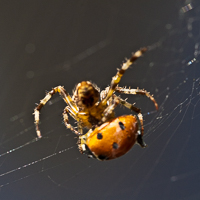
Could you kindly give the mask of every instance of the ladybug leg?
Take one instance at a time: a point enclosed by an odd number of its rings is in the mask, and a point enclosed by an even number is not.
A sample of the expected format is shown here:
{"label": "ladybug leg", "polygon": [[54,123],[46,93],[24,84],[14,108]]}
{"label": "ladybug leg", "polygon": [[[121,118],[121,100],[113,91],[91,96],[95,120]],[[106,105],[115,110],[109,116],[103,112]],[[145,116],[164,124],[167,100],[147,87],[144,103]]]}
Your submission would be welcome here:
{"label": "ladybug leg", "polygon": [[68,114],[66,113],[70,113],[72,116],[71,112],[72,114],[72,111],[69,107],[68,105],[67,108],[66,106],[63,112],[63,117],[64,123],[67,129],[69,129],[77,135],[79,136],[83,134],[82,128],[79,124],[78,127],[78,131],[69,123]]}
{"label": "ladybug leg", "polygon": [[112,95],[114,93],[117,86],[126,70],[140,57],[144,54],[143,53],[147,51],[147,48],[143,48],[134,53],[130,59],[129,59],[124,63],[123,64],[121,68],[121,69],[118,70],[117,74],[113,77],[108,91],[106,97],[102,100],[100,104],[103,106],[104,106],[108,103],[107,102]]}
{"label": "ladybug leg", "polygon": [[140,88],[134,89],[128,88],[118,87],[117,85],[116,90],[117,92],[127,94],[131,94],[135,95],[139,94],[142,95],[146,95],[152,102],[153,100],[153,102],[155,106],[156,110],[158,110],[158,105],[156,101],[152,95],[150,95],[150,93],[145,90],[139,89]]}

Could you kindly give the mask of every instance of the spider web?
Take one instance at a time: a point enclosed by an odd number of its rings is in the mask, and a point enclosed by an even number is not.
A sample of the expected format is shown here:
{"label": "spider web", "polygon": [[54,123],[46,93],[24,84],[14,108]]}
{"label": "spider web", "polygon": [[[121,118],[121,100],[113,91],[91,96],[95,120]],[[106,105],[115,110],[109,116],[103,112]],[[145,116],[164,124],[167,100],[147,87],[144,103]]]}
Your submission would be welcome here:
{"label": "spider web", "polygon": [[[27,2],[23,1],[0,3],[0,21],[2,28],[0,32],[2,36],[1,43],[1,100],[0,167],[0,195],[1,199],[108,199],[164,199],[188,200],[200,198],[199,188],[200,180],[199,136],[200,104],[200,70],[199,65],[200,43],[200,4],[198,0],[184,1],[173,0],[165,3],[157,1],[151,2],[139,1],[117,1],[95,2],[78,0],[69,2],[61,1],[49,1],[48,5],[40,1]],[[76,84],[84,80],[90,80],[103,89],[108,86],[119,65],[134,51],[143,46],[149,46],[149,51],[132,66],[123,76],[120,86],[130,86],[134,88],[144,88],[153,94],[159,105],[159,110],[155,111],[153,104],[148,98],[140,96],[120,95],[140,107],[144,116],[145,142],[149,145],[145,150],[135,145],[129,153],[118,159],[111,161],[100,162],[80,154],[77,148],[77,138],[62,123],[62,111],[66,105],[59,96],[55,96],[42,110],[40,126],[43,138],[37,140],[32,115],[34,104],[44,97],[44,91],[62,84],[70,94]],[[120,106],[117,110],[117,115],[130,114],[130,112]]]}

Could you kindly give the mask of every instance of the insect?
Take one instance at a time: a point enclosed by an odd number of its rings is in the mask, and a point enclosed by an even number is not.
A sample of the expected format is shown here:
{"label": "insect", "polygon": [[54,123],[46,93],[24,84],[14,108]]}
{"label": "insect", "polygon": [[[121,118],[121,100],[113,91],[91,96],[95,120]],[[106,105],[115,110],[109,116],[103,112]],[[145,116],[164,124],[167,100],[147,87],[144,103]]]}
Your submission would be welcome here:
{"label": "insect", "polygon": [[109,121],[104,123],[93,130],[88,131],[85,135],[79,137],[79,148],[81,152],[87,154],[89,157],[96,158],[99,160],[108,160],[113,159],[119,157],[123,155],[130,150],[133,145],[137,142],[141,147],[146,147],[146,145],[143,141],[141,131],[140,133],[141,125],[137,116],[127,115],[123,115],[125,116],[120,116]]}
{"label": "insect", "polygon": [[[120,93],[137,95],[138,94],[148,96],[158,110],[158,104],[152,95],[144,89],[128,89],[124,87],[119,87],[118,85],[125,72],[130,66],[133,63],[147,51],[147,48],[142,48],[134,53],[131,58],[126,61],[118,71],[116,75],[112,79],[110,86],[101,91],[96,85],[88,81],[83,81],[77,84],[73,93],[72,98],[68,93],[63,86],[59,86],[55,87],[49,92],[46,95],[40,102],[34,110],[34,115],[37,135],[40,139],[42,136],[39,127],[39,116],[41,108],[48,102],[55,93],[59,93],[67,105],[64,109],[63,116],[65,126],[78,136],[78,145],[80,152],[86,154],[90,157],[96,158],[99,160],[109,160],[123,155],[137,142],[141,147],[145,147],[146,145],[143,141],[142,137],[144,132],[143,123],[143,117],[140,109],[115,94],[116,92]],[[120,104],[136,113],[136,115],[128,115],[115,117],[114,109]],[[74,127],[69,123],[68,114],[77,121],[77,128]],[[84,127],[90,130],[86,133],[83,133]]]}

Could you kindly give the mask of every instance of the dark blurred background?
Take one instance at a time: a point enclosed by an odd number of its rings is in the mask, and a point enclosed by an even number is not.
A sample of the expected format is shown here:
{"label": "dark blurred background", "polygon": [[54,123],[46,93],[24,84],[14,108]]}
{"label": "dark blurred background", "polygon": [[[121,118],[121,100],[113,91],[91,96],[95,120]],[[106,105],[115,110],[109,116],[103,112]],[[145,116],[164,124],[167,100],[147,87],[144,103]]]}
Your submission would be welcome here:
{"label": "dark blurred background", "polygon": [[[160,1],[112,0],[102,1],[80,0],[67,1],[61,0],[55,1],[31,0],[27,1],[21,0],[16,1],[0,0],[0,7],[0,103],[1,112],[0,117],[0,200],[7,200],[59,200],[70,199],[85,200],[120,199],[127,200],[131,199],[144,200],[193,200],[200,199],[200,156],[199,138],[200,103],[199,99],[200,89],[199,47],[200,43],[200,0],[181,1],[177,0]],[[58,85],[63,85],[70,94],[77,83],[86,80],[92,81],[102,89],[109,85],[112,78],[126,57],[130,57],[131,53],[147,45],[150,50],[128,70],[120,82],[120,86],[130,86],[134,88],[144,88],[153,94],[159,105],[159,109],[156,113],[153,103],[145,97],[126,95],[121,95],[142,109],[144,115],[145,141],[149,148],[143,149],[135,145],[128,154],[116,160],[101,162],[80,154],[76,146],[77,138],[62,123],[62,111],[66,105],[57,94],[42,110],[40,127],[43,135],[42,139],[36,141],[36,136],[33,117],[32,113],[36,103],[45,96],[45,92]],[[117,115],[122,115],[130,112],[120,106],[117,110]]]}

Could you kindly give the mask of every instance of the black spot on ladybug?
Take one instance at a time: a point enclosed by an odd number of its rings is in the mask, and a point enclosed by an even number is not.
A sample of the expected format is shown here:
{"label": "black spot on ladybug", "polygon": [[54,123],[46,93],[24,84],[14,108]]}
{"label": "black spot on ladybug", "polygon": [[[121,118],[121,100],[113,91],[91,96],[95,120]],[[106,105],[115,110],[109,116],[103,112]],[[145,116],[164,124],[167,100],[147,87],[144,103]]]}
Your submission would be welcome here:
{"label": "black spot on ladybug", "polygon": [[97,139],[102,139],[103,137],[102,133],[98,133],[97,135]]}
{"label": "black spot on ladybug", "polygon": [[119,125],[122,130],[126,129],[125,128],[125,126],[124,125],[120,120]]}
{"label": "black spot on ladybug", "polygon": [[117,143],[114,142],[113,144],[113,148],[116,149],[119,147]]}
{"label": "black spot on ladybug", "polygon": [[98,158],[101,160],[106,160],[107,158],[107,157],[103,155],[99,155]]}

